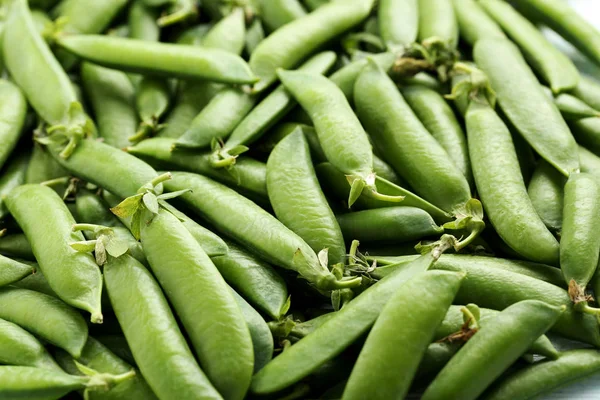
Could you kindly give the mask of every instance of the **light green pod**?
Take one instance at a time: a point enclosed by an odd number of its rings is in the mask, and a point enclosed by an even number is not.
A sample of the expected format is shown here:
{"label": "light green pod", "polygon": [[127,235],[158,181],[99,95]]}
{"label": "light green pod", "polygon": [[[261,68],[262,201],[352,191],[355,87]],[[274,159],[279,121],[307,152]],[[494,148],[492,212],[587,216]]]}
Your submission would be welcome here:
{"label": "light green pod", "polygon": [[0,103],[0,119],[2,122],[0,129],[0,142],[2,145],[0,148],[0,170],[8,158],[12,153],[20,137],[25,123],[27,108],[27,102],[23,93],[19,88],[9,81],[1,79],[0,82],[0,97],[2,100]]}
{"label": "light green pod", "polygon": [[553,231],[560,231],[562,226],[563,212],[564,187],[566,180],[556,169],[544,161],[541,161],[538,165],[534,172],[528,187],[528,194],[536,211],[546,226]]}
{"label": "light green pod", "polygon": [[381,36],[385,42],[387,47],[392,50],[397,47],[405,47],[414,43],[417,38],[419,21],[418,8],[418,0],[380,0],[378,8],[378,25]]}

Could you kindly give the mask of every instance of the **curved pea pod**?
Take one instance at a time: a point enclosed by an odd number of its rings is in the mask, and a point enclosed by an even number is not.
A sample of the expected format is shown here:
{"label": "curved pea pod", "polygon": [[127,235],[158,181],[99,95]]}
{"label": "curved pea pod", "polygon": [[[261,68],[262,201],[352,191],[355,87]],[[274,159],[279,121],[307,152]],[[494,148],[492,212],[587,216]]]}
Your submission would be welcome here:
{"label": "curved pea pod", "polygon": [[[560,246],[560,263],[565,279],[571,290],[571,286],[575,286],[576,292],[585,298],[584,291],[597,268],[600,251],[600,238],[596,234],[598,225],[600,225],[600,187],[596,179],[585,173],[577,173],[570,176],[564,187],[564,207]],[[576,303],[582,300],[576,294],[572,294]]]}
{"label": "curved pea pod", "polygon": [[14,188],[25,183],[26,175],[30,158],[28,154],[18,154],[11,158],[4,169],[2,169],[2,173],[0,176],[0,219],[2,219],[9,213],[4,203],[4,197],[8,195]]}
{"label": "curved pea pod", "polygon": [[260,43],[252,54],[249,63],[251,68],[260,80],[254,87],[254,91],[259,92],[271,85],[277,78],[277,68],[287,69],[296,67],[298,63],[323,45],[366,19],[374,4],[374,0],[335,0],[321,7],[313,12],[286,25],[276,31]]}
{"label": "curved pea pod", "polygon": [[451,1],[452,0],[418,0],[419,27],[418,38],[420,42],[422,42],[433,39],[437,39],[454,49],[458,44],[459,29],[458,24]]}
{"label": "curved pea pod", "polygon": [[581,166],[581,171],[588,173],[594,176],[595,178],[600,180],[600,157],[590,151],[582,146],[579,146],[579,154]]}
{"label": "curved pea pod", "polygon": [[407,1],[397,0],[383,0],[379,2],[378,15],[378,25],[380,34],[388,49],[400,48],[404,48],[414,43],[417,38],[419,21],[418,8],[418,0],[412,0]]}
{"label": "curved pea pod", "polygon": [[558,265],[559,251],[558,243],[539,217],[529,197],[523,180],[511,135],[504,123],[489,104],[473,101],[469,106],[466,117],[469,151],[476,185],[487,215],[495,229],[506,244],[518,253],[530,260],[554,265]]}
{"label": "curved pea pod", "polygon": [[114,310],[140,371],[158,398],[217,399],[222,398],[199,367],[180,330],[160,287],[145,267],[130,256],[125,255],[111,260],[105,265],[104,274],[107,290]]}
{"label": "curved pea pod", "polygon": [[36,260],[30,245],[25,235],[23,234],[11,234],[6,236],[0,236],[0,254],[11,257],[25,260],[30,261],[34,261]]}
{"label": "curved pea pod", "polygon": [[356,83],[355,90],[355,102],[358,115],[382,150],[384,158],[402,175],[418,194],[447,212],[455,212],[471,198],[469,185],[466,178],[455,165],[442,147],[431,135],[415,115],[399,92],[394,83],[379,66],[372,62],[362,72]]}
{"label": "curved pea pod", "polygon": [[[429,271],[410,280],[399,288],[398,292],[391,297],[381,312],[369,334],[348,381],[342,399],[362,399],[366,393],[371,393],[369,397],[375,399],[387,399],[406,396],[421,360],[431,341],[437,325],[442,321],[465,276],[459,273],[449,273],[445,271]],[[398,321],[402,321],[402,327],[398,328]],[[404,345],[411,342],[410,346]]]}
{"label": "curved pea pod", "polygon": [[460,344],[457,343],[435,342],[428,346],[422,358],[415,376],[415,380],[418,384],[423,380],[430,382],[433,377],[437,374],[460,349]]}
{"label": "curved pea pod", "polygon": [[500,27],[485,11],[476,0],[452,0],[459,28],[461,38],[472,46],[480,39],[484,37],[496,37],[505,38],[506,36]]}
{"label": "curved pea pod", "polygon": [[552,99],[566,121],[570,122],[595,117],[600,117],[600,112],[590,106],[582,100],[571,94],[567,93],[560,93],[555,96],[549,88],[543,87],[548,96]]}
{"label": "curved pea pod", "polygon": [[134,105],[135,90],[131,82],[125,73],[85,62],[81,65],[81,75],[86,94],[92,106],[99,131],[99,136],[103,138],[104,143],[119,148],[126,147],[129,143],[128,138],[136,133],[138,120]]}
{"label": "curved pea pod", "polygon": [[346,251],[343,236],[335,216],[320,188],[311,159],[307,141],[301,129],[297,128],[294,132],[281,141],[272,151],[267,163],[267,184],[270,201],[277,217],[280,221],[304,240],[318,254],[322,249],[327,249],[330,264],[344,263]]}
{"label": "curved pea pod", "polygon": [[88,329],[85,321],[78,312],[58,299],[44,294],[29,290],[12,287],[0,288],[0,318],[18,325],[35,335],[54,345],[63,349],[75,357],[79,357],[88,335]]}
{"label": "curved pea pod", "polygon": [[4,286],[18,281],[32,274],[36,273],[35,268],[29,265],[16,261],[4,256],[0,255],[0,286]]}
{"label": "curved pea pod", "polygon": [[587,76],[582,75],[577,86],[570,91],[571,94],[583,101],[591,107],[595,109],[600,109],[600,83],[596,80]]}
{"label": "curved pea pod", "polygon": [[535,170],[528,187],[528,194],[537,213],[548,228],[553,231],[560,231],[562,227],[563,211],[564,187],[566,180],[558,171],[546,162],[541,161]]}
{"label": "curved pea pod", "polygon": [[326,4],[330,2],[330,0],[304,0],[304,3],[308,9],[308,10],[313,11]]}
{"label": "curved pea pod", "polygon": [[[78,368],[75,361],[92,369],[99,372],[117,375],[126,373],[133,370],[132,366],[122,360],[101,343],[92,337],[88,337],[88,339],[79,358],[75,360],[70,355],[59,351],[56,356],[57,361],[66,372],[75,376],[84,374]],[[152,391],[139,372],[137,370],[135,377],[118,385],[106,393],[89,393],[89,399],[115,400],[120,399],[124,400],[128,399],[137,400],[152,400],[157,398]]]}
{"label": "curved pea pod", "polygon": [[600,154],[600,145],[597,143],[600,138],[600,118],[595,117],[593,118],[587,118],[576,121],[570,123],[571,130],[578,142],[596,154]]}
{"label": "curved pea pod", "polygon": [[487,75],[493,88],[496,92],[500,106],[508,118],[518,131],[538,153],[542,157],[566,176],[579,168],[576,143],[568,127],[554,104],[544,93],[535,76],[515,46],[508,40],[489,38],[485,38],[477,42],[474,49],[474,57],[477,64]]}
{"label": "curved pea pod", "polygon": [[471,184],[473,179],[471,169],[466,138],[465,134],[452,109],[440,93],[421,85],[411,85],[402,88],[401,92],[404,98],[412,110],[432,136],[436,139],[456,166],[463,174]]}
{"label": "curved pea pod", "polygon": [[[521,356],[530,345],[554,324],[561,315],[565,307],[552,306],[543,302],[534,300],[527,300],[515,304],[507,308],[486,324],[468,341],[440,372],[426,390],[423,396],[423,400],[447,398],[475,399],[516,360]],[[486,358],[480,355],[487,354]]]}
{"label": "curved pea pod", "polygon": [[118,357],[133,366],[136,366],[136,363],[125,337],[121,334],[113,334],[97,336],[95,338],[102,344],[106,347]]}
{"label": "curved pea pod", "polygon": [[406,267],[398,270],[393,274],[372,286],[345,306],[321,326],[289,348],[268,364],[254,376],[251,391],[257,394],[265,394],[274,393],[292,385],[315,371],[321,366],[334,358],[369,330],[390,298],[409,280],[426,272],[434,262],[434,256],[430,253],[421,257]]}
{"label": "curved pea pod", "polygon": [[237,84],[254,83],[257,79],[243,59],[226,51],[195,46],[150,42],[141,40],[97,35],[74,35],[60,37],[56,43],[80,58],[110,68],[151,75],[192,79],[203,79],[219,82]]}
{"label": "curved pea pod", "polygon": [[540,396],[554,391],[559,388],[572,384],[600,370],[600,355],[597,350],[587,349],[577,349],[563,352],[557,360],[550,360],[539,362],[516,371],[499,380],[481,397],[485,400],[496,400],[505,399],[524,400]]}
{"label": "curved pea pod", "polygon": [[21,135],[25,122],[27,107],[27,102],[24,95],[19,88],[12,83],[6,80],[0,80],[0,98],[2,98],[0,105],[0,117],[3,122],[0,132],[0,143],[2,143],[0,150],[0,168],[3,166],[15,147]]}
{"label": "curved pea pod", "polygon": [[304,17],[307,13],[299,0],[259,0],[258,3],[260,13],[260,17],[269,31],[274,31],[283,26],[299,18]]}
{"label": "curved pea pod", "polygon": [[[25,183],[39,183],[59,178],[68,176],[69,172],[63,168],[45,148],[38,143],[34,143],[33,150],[29,162],[25,178]],[[62,195],[66,189],[66,185],[56,185],[55,190]]]}
{"label": "curved pea pod", "polygon": [[440,235],[444,232],[443,228],[438,226],[429,214],[425,211],[419,208],[402,206],[360,211],[338,215],[337,220],[344,236],[345,240],[359,240],[361,243],[366,242],[395,242],[393,243],[412,241],[426,237]]}
{"label": "curved pea pod", "polygon": [[257,18],[252,21],[248,27],[246,32],[245,43],[245,50],[247,55],[250,56],[255,50],[260,43],[264,40],[266,36],[261,20]]}
{"label": "curved pea pod", "polygon": [[79,232],[73,232],[70,227],[76,222],[60,197],[50,188],[34,184],[28,184],[16,188],[6,199],[6,205],[25,233],[41,269],[53,289],[66,303],[91,313],[91,321],[95,323],[102,323],[102,317],[100,301],[102,287],[102,276],[92,256],[75,251],[70,245],[75,242],[83,241],[85,237]]}

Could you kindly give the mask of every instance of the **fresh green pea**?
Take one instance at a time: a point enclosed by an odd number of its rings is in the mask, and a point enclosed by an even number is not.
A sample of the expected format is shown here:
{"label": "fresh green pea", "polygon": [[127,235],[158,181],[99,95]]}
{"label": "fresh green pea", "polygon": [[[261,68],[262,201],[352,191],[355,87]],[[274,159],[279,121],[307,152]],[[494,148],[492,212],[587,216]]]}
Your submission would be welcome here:
{"label": "fresh green pea", "polygon": [[580,78],[579,84],[572,90],[571,89],[571,94],[577,97],[595,109],[600,109],[600,83],[596,80],[592,78],[582,75]]}
{"label": "fresh green pea", "polygon": [[440,40],[452,48],[456,47],[458,43],[459,29],[457,20],[451,0],[418,0],[419,27],[418,38],[420,42],[435,39]]}
{"label": "fresh green pea", "polygon": [[374,0],[335,0],[321,7],[313,12],[286,25],[276,31],[260,43],[252,54],[249,63],[252,69],[260,80],[254,87],[254,91],[258,92],[263,90],[276,81],[278,68],[294,68],[302,60],[326,43],[363,21],[369,14],[374,4]]}
{"label": "fresh green pea", "polygon": [[307,141],[301,129],[297,128],[294,132],[281,141],[272,151],[267,163],[267,185],[270,201],[278,219],[299,236],[317,253],[325,249],[329,257],[329,264],[344,263],[346,251],[343,236],[335,216],[330,208],[318,182],[311,159]]}
{"label": "fresh green pea", "polygon": [[393,49],[396,47],[404,48],[414,43],[417,39],[419,20],[417,0],[410,0],[406,1],[398,0],[383,0],[379,2],[378,15],[378,25],[381,36],[385,43],[388,49]]}
{"label": "fresh green pea", "polygon": [[78,312],[58,299],[38,292],[9,286],[0,289],[0,318],[16,324],[33,334],[65,350],[75,357],[79,357],[88,335],[88,329],[85,321]]}
{"label": "fresh green pea", "polygon": [[258,0],[261,21],[262,20],[269,31],[273,31],[299,18],[304,17],[307,13],[299,0]]}
{"label": "fresh green pea", "polygon": [[496,91],[501,108],[512,123],[538,154],[566,176],[579,169],[576,142],[555,105],[543,92],[535,76],[515,46],[508,40],[489,38],[485,38],[477,42],[474,49],[474,57],[477,64],[488,76],[492,87]]}
{"label": "fresh green pea", "polygon": [[554,324],[564,311],[564,307],[552,306],[540,301],[532,300],[526,300],[515,304],[507,308],[486,324],[470,339],[446,365],[429,386],[423,395],[423,400],[436,399],[475,399],[516,360],[520,357],[531,344]]}
{"label": "fresh green pea", "polygon": [[[364,398],[365,393],[370,393],[368,398],[379,399],[402,398],[407,394],[420,362],[430,343],[437,325],[442,321],[460,286],[465,274],[449,273],[445,271],[429,271],[408,281],[386,303],[369,334],[346,386],[342,399],[359,399]],[[398,327],[400,321],[402,328]]]}
{"label": "fresh green pea", "polygon": [[24,183],[30,158],[28,154],[17,154],[12,157],[7,164],[1,171],[0,180],[0,219],[2,219],[9,213],[4,203],[4,197],[8,195],[14,188]]}
{"label": "fresh green pea", "polygon": [[245,49],[246,53],[250,56],[261,42],[265,39],[266,35],[263,28],[262,22],[258,18],[253,21],[247,29],[245,41]]}
{"label": "fresh green pea", "polygon": [[12,234],[5,236],[0,236],[0,253],[7,256],[26,260],[31,261],[35,261],[35,257],[28,241],[24,234]]}
{"label": "fresh green pea", "polygon": [[45,348],[34,336],[14,323],[0,319],[0,363],[7,365],[28,366],[47,369],[63,372]]}
{"label": "fresh green pea", "polygon": [[92,256],[88,254],[81,254],[70,248],[72,243],[85,240],[81,232],[73,232],[70,227],[76,222],[62,200],[51,188],[34,184],[18,186],[6,199],[7,207],[26,235],[42,271],[53,289],[66,303],[91,313],[91,321],[95,323],[102,323],[102,317],[100,301],[102,287],[102,276]]}
{"label": "fresh green pea", "polygon": [[223,277],[231,286],[254,306],[274,320],[278,320],[286,313],[289,306],[288,299],[288,290],[285,282],[279,274],[268,264],[233,242],[226,241],[229,250],[226,255],[212,257],[213,262]]}
{"label": "fresh green pea", "polygon": [[0,106],[0,117],[4,123],[0,131],[0,141],[3,145],[0,149],[0,169],[3,166],[15,147],[21,135],[25,122],[27,107],[27,102],[24,95],[18,87],[6,80],[0,80],[0,95],[3,100]]}
{"label": "fresh green pea", "polygon": [[562,229],[563,210],[564,186],[566,182],[565,178],[554,168],[544,161],[541,161],[534,172],[528,187],[528,194],[536,211],[548,229],[556,232]]}
{"label": "fresh green pea", "polygon": [[[183,172],[175,172],[171,180],[165,183],[167,190],[172,191],[190,189],[194,192],[183,194],[180,199],[196,213],[213,225],[219,231],[231,237],[274,265],[279,267],[296,271],[303,277],[320,289],[325,290],[341,289],[354,286],[359,283],[356,279],[344,280],[338,280],[325,266],[321,264],[317,256],[308,244],[279,221],[254,203],[230,189],[220,184],[202,176]],[[238,223],[242,220],[247,222],[242,225]]]}
{"label": "fresh green pea", "polygon": [[31,274],[35,274],[36,270],[32,266],[16,261],[4,256],[0,255],[0,287],[11,284],[20,280]]}
{"label": "fresh green pea", "polygon": [[473,47],[479,38],[487,37],[496,37],[505,38],[506,36],[500,27],[485,11],[476,0],[452,0],[454,10],[458,22],[460,34],[460,38]]}
{"label": "fresh green pea", "polygon": [[96,339],[106,347],[118,357],[133,366],[137,365],[125,337],[121,334],[114,334],[108,335],[96,336]]}
{"label": "fresh green pea", "polygon": [[596,117],[592,118],[587,118],[576,121],[570,123],[571,130],[578,142],[596,154],[600,154],[600,145],[597,143],[600,138],[600,118]]}
{"label": "fresh green pea", "polygon": [[593,108],[586,103],[575,96],[568,93],[561,93],[555,96],[554,96],[549,88],[543,88],[554,102],[560,111],[562,116],[568,121],[575,121],[587,118],[600,117],[600,111]]}

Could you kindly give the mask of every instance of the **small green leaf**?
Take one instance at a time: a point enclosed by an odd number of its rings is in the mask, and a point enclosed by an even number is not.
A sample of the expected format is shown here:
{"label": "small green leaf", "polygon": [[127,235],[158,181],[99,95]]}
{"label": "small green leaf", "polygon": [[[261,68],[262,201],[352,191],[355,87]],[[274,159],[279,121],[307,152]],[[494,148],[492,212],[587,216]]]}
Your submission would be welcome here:
{"label": "small green leaf", "polygon": [[142,217],[141,219],[141,214],[142,213],[138,212],[132,215],[131,224],[130,230],[133,236],[138,240],[140,240],[141,227]]}
{"label": "small green leaf", "polygon": [[145,193],[142,198],[144,203],[144,204],[149,211],[154,214],[158,214],[159,209],[157,197],[152,193]]}
{"label": "small green leaf", "polygon": [[250,149],[246,146],[242,145],[239,145],[235,146],[228,151],[228,154],[235,157],[239,155],[248,151]]}
{"label": "small green leaf", "polygon": [[121,256],[127,252],[129,248],[125,241],[120,239],[115,236],[110,237],[106,244],[106,249],[108,253],[113,257],[117,258]]}
{"label": "small green leaf", "polygon": [[329,249],[327,248],[323,248],[318,254],[319,263],[321,267],[324,271],[329,271],[328,264],[328,253]]}
{"label": "small green leaf", "polygon": [[289,310],[291,306],[291,295],[289,295],[286,300],[280,311],[280,315],[285,315]]}
{"label": "small green leaf", "polygon": [[79,252],[91,252],[95,250],[96,242],[96,240],[90,240],[86,241],[82,241],[76,242],[70,244],[70,247]]}
{"label": "small green leaf", "polygon": [[333,308],[335,311],[339,311],[340,310],[341,302],[341,290],[333,290],[331,293],[331,300]]}
{"label": "small green leaf", "polygon": [[144,194],[140,193],[133,196],[129,197],[125,199],[120,203],[116,206],[110,209],[116,216],[123,218],[129,217],[135,214],[139,210],[143,195]]}
{"label": "small green leaf", "polygon": [[83,374],[87,376],[93,376],[98,375],[98,372],[80,363],[75,360],[73,360],[74,363],[79,371]]}
{"label": "small green leaf", "polygon": [[156,197],[159,199],[162,200],[167,200],[178,197],[192,191],[191,189],[184,189],[182,190],[176,191],[162,194]]}

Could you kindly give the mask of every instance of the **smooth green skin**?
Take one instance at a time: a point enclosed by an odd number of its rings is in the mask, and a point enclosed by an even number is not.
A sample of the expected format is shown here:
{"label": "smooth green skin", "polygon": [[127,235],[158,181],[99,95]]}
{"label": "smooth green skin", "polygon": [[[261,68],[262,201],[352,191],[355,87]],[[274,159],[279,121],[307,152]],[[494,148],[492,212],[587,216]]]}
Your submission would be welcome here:
{"label": "smooth green skin", "polygon": [[[450,220],[450,215],[423,199],[411,192],[382,178],[376,177],[376,185],[379,193],[395,196],[405,196],[402,206],[411,206],[420,208],[426,211],[437,221],[446,222]],[[315,168],[319,180],[327,190],[331,190],[335,196],[341,200],[347,199],[350,189],[344,174],[329,163],[320,163]],[[363,209],[370,209],[390,207],[396,207],[397,203],[386,202],[369,198],[363,193],[355,204],[354,208]]]}
{"label": "smooth green skin", "polygon": [[[43,146],[37,143],[34,143],[33,150],[30,159],[25,178],[25,183],[39,183],[61,177],[69,176],[69,172],[61,166]],[[67,185],[58,185],[54,189],[62,195]]]}
{"label": "smooth green skin", "polygon": [[318,328],[282,353],[255,375],[252,382],[251,391],[257,394],[264,394],[273,393],[288,387],[314,372],[325,363],[335,357],[369,330],[388,301],[407,280],[426,272],[434,262],[432,255],[428,253],[404,268],[367,289]]}
{"label": "smooth green skin", "polygon": [[[183,172],[175,172],[172,179],[165,183],[165,188],[169,191],[192,189],[191,193],[184,194],[180,198],[190,209],[213,225],[217,230],[234,239],[273,265],[298,272],[301,276],[321,289],[332,289],[331,285],[335,285],[335,279],[331,273],[320,266],[317,256],[308,244],[274,217],[251,201],[240,195],[236,192],[220,184],[202,176]],[[305,258],[294,260],[295,253],[300,250],[299,258]],[[240,226],[240,221],[246,222]]]}
{"label": "smooth green skin", "polygon": [[203,370],[214,386],[225,399],[242,399],[249,387],[254,364],[252,340],[240,310],[225,282],[212,262],[191,234],[186,230],[178,219],[167,211],[162,210],[141,231],[141,242],[152,270],[184,326]]}
{"label": "smooth green skin", "polygon": [[0,287],[8,285],[18,281],[32,274],[36,273],[35,268],[29,265],[16,261],[4,256],[0,255]]}
{"label": "smooth green skin", "polygon": [[248,327],[252,339],[254,358],[254,373],[258,372],[261,369],[272,360],[274,348],[274,340],[268,325],[262,316],[243,298],[233,290],[231,291],[240,309]]}
{"label": "smooth green skin", "polygon": [[429,383],[433,377],[437,374],[460,349],[460,345],[456,343],[440,343],[434,342],[427,347],[417,371],[415,379],[419,382],[422,379],[426,379]]}
{"label": "smooth green skin", "polygon": [[156,21],[157,17],[157,11],[154,9],[143,0],[135,0],[129,9],[128,18],[129,35],[133,38],[142,40],[153,41],[159,41],[160,37],[160,29]]}
{"label": "smooth green skin", "polygon": [[450,158],[444,149],[427,130],[408,105],[393,82],[378,65],[370,63],[363,71],[356,82],[355,89],[355,103],[358,115],[378,146],[382,150],[383,156],[418,194],[445,211],[454,212],[471,198],[469,185],[466,178]]}
{"label": "smooth green skin", "polygon": [[572,91],[571,89],[571,94],[577,97],[595,109],[600,110],[600,83],[596,80],[583,75],[580,79],[579,83]]}
{"label": "smooth green skin", "polygon": [[564,187],[564,199],[563,218],[560,245],[560,265],[567,283],[573,280],[580,286],[585,288],[596,270],[600,252],[600,238],[597,234],[597,229],[600,224],[600,186],[594,177],[585,173],[571,174]]}
{"label": "smooth green skin", "polygon": [[554,93],[558,93],[572,89],[579,83],[579,72],[571,60],[548,41],[534,24],[529,21],[509,4],[499,0],[480,0],[479,3],[485,10],[502,28],[513,41],[517,44],[532,67],[550,86]]}
{"label": "smooth green skin", "polygon": [[61,399],[64,395],[76,390],[84,389],[90,379],[89,377],[73,376],[62,372],[33,367],[15,366],[0,366],[0,397],[8,399],[47,400]]}
{"label": "smooth green skin", "polygon": [[369,334],[353,369],[341,399],[363,399],[367,392],[370,399],[388,399],[405,397],[416,373],[420,362],[432,339],[437,325],[442,321],[464,278],[464,274],[452,273],[445,271],[429,271],[408,281],[391,297],[382,310]]}
{"label": "smooth green skin", "polygon": [[75,310],[56,298],[30,290],[13,287],[0,288],[0,318],[18,325],[35,335],[54,345],[63,349],[75,357],[79,357],[88,335],[88,327],[82,316]]}
{"label": "smooth green skin", "polygon": [[[282,84],[261,101],[239,124],[226,142],[222,151],[226,151],[240,144],[247,145],[253,143],[262,136],[265,132],[279,121],[293,109],[296,105],[295,100]],[[324,74],[332,67],[337,58],[335,53],[327,51],[315,55],[301,65],[298,69],[306,72]]]}
{"label": "smooth green skin", "polygon": [[530,199],[523,179],[510,131],[490,105],[472,101],[465,116],[467,129],[469,152],[476,185],[487,216],[502,240],[519,254],[533,261],[554,265],[558,265],[559,251],[558,242],[546,227],[537,213]]}
{"label": "smooth green skin", "polygon": [[106,347],[113,353],[124,361],[131,365],[136,366],[136,363],[125,337],[121,335],[112,334],[114,335],[108,335],[96,336],[96,339]]}
{"label": "smooth green skin", "polygon": [[516,360],[525,352],[528,347],[557,321],[564,309],[559,307],[552,306],[540,301],[530,300],[520,302],[507,308],[481,327],[477,333],[472,337],[446,365],[426,390],[422,398],[426,400],[436,399],[475,399]]}
{"label": "smooth green skin", "polygon": [[[59,124],[67,122],[69,109],[72,103],[77,102],[77,97],[69,78],[36,28],[27,5],[27,0],[11,0],[7,18],[5,23],[2,48],[4,53],[4,61],[10,73],[12,79],[22,90],[33,108],[42,119],[51,125]],[[23,113],[26,106],[23,102]]]}
{"label": "smooth green skin", "polygon": [[10,365],[29,366],[63,372],[41,343],[31,334],[17,325],[5,320],[0,319],[0,364]]}
{"label": "smooth green skin", "polygon": [[14,188],[24,183],[30,158],[29,154],[17,154],[9,160],[4,169],[1,170],[0,181],[0,219],[2,219],[9,214],[4,202],[4,197],[8,195]]}
{"label": "smooth green skin", "polygon": [[361,211],[338,215],[337,220],[346,240],[358,240],[361,242],[379,242],[377,241],[399,243],[416,240],[426,237],[439,235],[444,232],[444,229],[438,226],[429,214],[421,209],[413,207],[400,206],[398,207],[392,207]]}
{"label": "smooth green skin", "polygon": [[573,9],[568,3],[558,0],[520,0],[516,2],[517,6],[522,8],[563,37],[591,59],[591,60],[600,65],[600,34],[595,26],[590,23]]}
{"label": "smooth green skin", "polygon": [[270,202],[275,212],[276,217],[285,225],[303,239],[317,253],[324,249],[328,249],[329,265],[344,263],[346,251],[343,235],[337,220],[322,191],[316,176],[312,162],[308,143],[301,129],[297,129],[276,145],[271,153],[267,162],[267,185]]}
{"label": "smooth green skin", "polygon": [[3,166],[8,158],[12,153],[21,135],[23,127],[25,123],[27,108],[27,102],[23,93],[19,88],[12,83],[6,80],[0,80],[0,98],[2,98],[0,105],[0,119],[2,123],[0,126],[0,143],[2,143],[0,150],[0,169]]}
{"label": "smooth green skin", "polygon": [[562,227],[564,196],[564,187],[566,180],[558,171],[546,162],[541,160],[534,172],[528,187],[528,194],[537,213],[548,229],[555,231],[560,231]]}
{"label": "smooth green skin", "polygon": [[127,254],[117,259],[111,258],[105,266],[104,275],[108,293],[117,318],[141,372],[158,398],[165,399],[171,398],[192,399],[222,399],[198,365],[182,334],[159,285],[144,266]]}
{"label": "smooth green skin", "polygon": [[374,0],[335,0],[303,17],[293,21],[277,30],[263,40],[251,55],[249,63],[252,70],[261,79],[254,87],[254,91],[258,92],[263,90],[276,81],[278,68],[289,69],[296,67],[301,61],[328,42],[366,19],[374,4]]}
{"label": "smooth green skin", "polygon": [[480,39],[484,37],[494,37],[505,38],[506,36],[500,27],[481,7],[476,0],[452,0],[454,11],[458,22],[460,34],[460,38],[472,46]]}
{"label": "smooth green skin", "polygon": [[438,141],[449,157],[456,166],[463,174],[471,185],[473,180],[467,145],[466,136],[453,110],[444,98],[439,92],[421,85],[410,85],[402,88],[401,93],[404,98],[415,114],[433,137]]}
{"label": "smooth green skin", "polygon": [[563,175],[567,176],[579,168],[577,152],[577,145],[569,129],[553,101],[545,95],[537,79],[515,45],[508,40],[492,38],[484,38],[476,43],[473,54],[477,65],[487,74],[491,84],[497,95],[500,106],[508,118],[520,133],[536,151],[539,155],[559,170]]}
{"label": "smooth green skin", "polygon": [[[285,307],[288,296],[287,286],[284,280],[271,266],[249,252],[242,247],[227,240],[229,250],[226,255],[213,257],[212,260],[222,276],[231,286],[254,306],[274,320],[279,320],[286,312]],[[259,362],[255,356],[255,365]]]}
{"label": "smooth green skin", "polygon": [[87,139],[80,142],[74,152],[67,160],[59,156],[60,146],[49,145],[48,148],[55,159],[67,170],[72,174],[84,180],[95,184],[122,198],[128,197],[136,194],[139,188],[158,176],[157,172],[148,164],[132,155],[96,140]]}
{"label": "smooth green skin", "polygon": [[[366,181],[373,172],[373,157],[372,148],[366,133],[343,93],[333,82],[322,76],[305,72],[280,70],[278,74],[284,86],[294,97],[311,118],[318,135],[323,150],[329,162],[343,173]],[[337,1],[331,4],[340,3]]]}
{"label": "smooth green skin", "polygon": [[[81,357],[77,359],[78,362],[101,373],[122,374],[130,371],[134,368],[110,351],[107,347],[92,337],[88,337],[86,344],[83,349]],[[139,372],[137,370],[135,377],[119,384],[106,393],[96,392],[89,393],[89,399],[115,400],[119,399],[126,400],[155,400],[157,398],[152,391]],[[57,352],[56,357],[57,361],[66,372],[74,376],[83,375],[76,366],[72,357],[64,352]]]}
{"label": "smooth green skin", "polygon": [[245,50],[248,55],[251,55],[259,44],[263,41],[266,36],[261,21],[257,18],[251,23],[247,29],[245,41]]}
{"label": "smooth green skin", "polygon": [[261,19],[269,31],[273,31],[297,19],[307,15],[306,11],[299,0],[258,0],[260,16]]}
{"label": "smooth green skin", "polygon": [[419,27],[418,38],[420,42],[433,38],[438,38],[452,47],[457,47],[459,36],[459,28],[458,23],[451,0],[418,0]]}
{"label": "smooth green skin", "polygon": [[202,79],[225,83],[240,84],[254,83],[256,78],[244,60],[239,57],[226,51],[196,46],[164,43],[100,35],[73,35],[61,37],[57,40],[57,44],[83,59],[106,67],[148,75],[194,79]]}
{"label": "smooth green skin", "polygon": [[587,349],[577,349],[562,352],[559,359],[539,362],[517,371],[496,382],[481,399],[488,400],[500,400],[504,399],[523,400],[534,398],[553,391],[561,387],[569,385],[594,373],[600,369],[600,355],[597,350]]}
{"label": "smooth green skin", "polygon": [[75,221],[62,199],[50,188],[35,184],[27,184],[19,187],[12,191],[6,199],[6,204],[9,210],[27,237],[39,266],[50,285],[63,301],[72,306],[90,312],[92,323],[102,323],[102,317],[100,300],[102,289],[102,276],[93,256],[89,254],[79,252],[70,247],[71,243],[84,240],[82,232],[73,232],[71,228]]}
{"label": "smooth green skin", "polygon": [[56,294],[52,289],[45,278],[42,273],[39,269],[37,264],[33,262],[29,261],[24,261],[31,266],[36,269],[35,273],[29,275],[23,279],[16,282],[11,285],[19,288],[26,289],[45,294],[53,297],[58,298]]}
{"label": "smooth green skin", "polygon": [[598,141],[600,140],[600,118],[595,117],[593,118],[587,118],[576,121],[570,122],[571,131],[579,143],[585,146],[596,154],[600,154],[600,145]]}
{"label": "smooth green skin", "polygon": [[106,144],[120,149],[130,145],[128,138],[136,133],[138,122],[138,118],[134,104],[135,90],[132,83],[124,72],[119,71],[84,62],[81,67],[81,77],[86,95],[92,107],[100,136]]}
{"label": "smooth green skin", "polygon": [[419,18],[418,11],[418,0],[380,0],[378,8],[378,25],[381,37],[385,42],[388,49],[401,48],[412,44],[416,41],[418,33]]}
{"label": "smooth green skin", "polygon": [[160,169],[188,171],[204,175],[228,186],[260,204],[268,203],[268,198],[266,182],[266,164],[247,157],[236,158],[235,171],[237,177],[226,170],[213,168],[210,163],[211,153],[199,153],[180,150],[170,151],[175,141],[174,139],[160,137],[145,140],[127,149],[129,153],[144,160],[153,166]]}
{"label": "smooth green skin", "polygon": [[575,121],[592,117],[600,117],[600,111],[593,108],[586,103],[584,101],[573,95],[568,93],[561,93],[555,96],[549,88],[544,87],[543,89],[547,94],[552,99],[566,121]]}
{"label": "smooth green skin", "polygon": [[600,157],[588,150],[582,146],[579,146],[579,155],[581,166],[581,172],[588,173],[596,177],[600,182]]}

